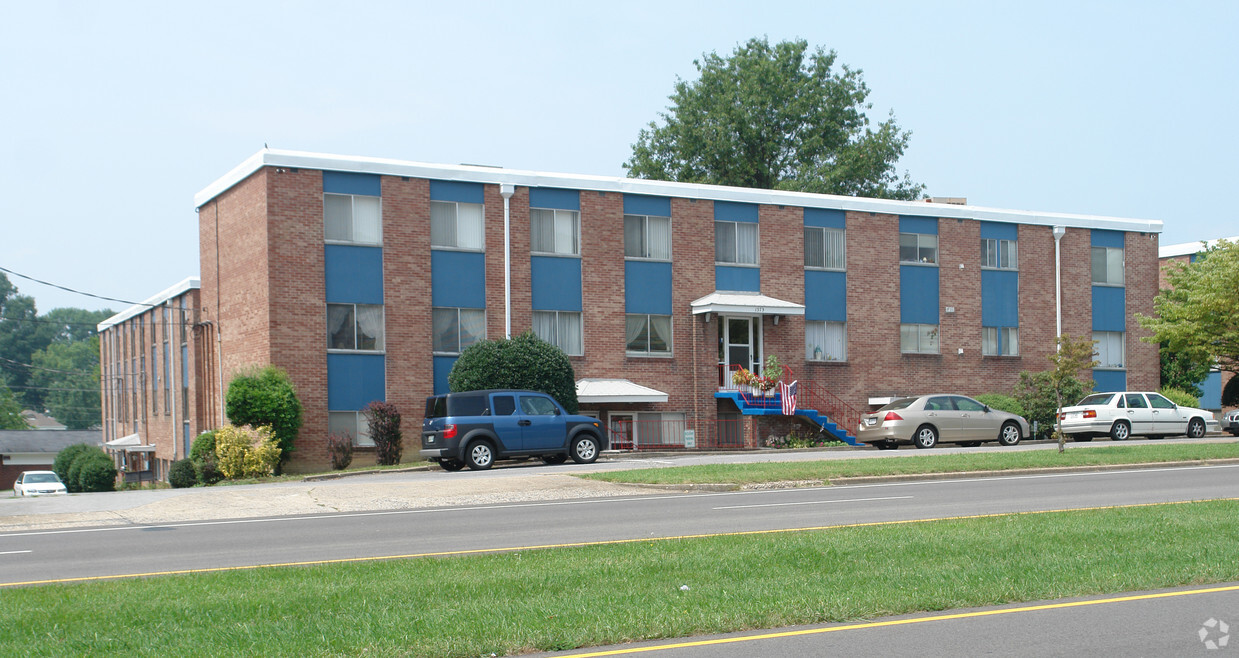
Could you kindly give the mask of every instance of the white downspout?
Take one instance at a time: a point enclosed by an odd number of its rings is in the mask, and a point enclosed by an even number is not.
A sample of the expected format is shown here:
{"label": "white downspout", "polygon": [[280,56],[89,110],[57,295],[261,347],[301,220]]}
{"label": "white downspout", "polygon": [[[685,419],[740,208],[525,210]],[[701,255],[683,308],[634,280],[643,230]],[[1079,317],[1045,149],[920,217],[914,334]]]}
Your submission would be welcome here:
{"label": "white downspout", "polygon": [[1053,226],[1052,231],[1055,242],[1055,271],[1056,293],[1056,345],[1062,334],[1061,270],[1061,259],[1060,244],[1061,238],[1066,234],[1066,228],[1062,226]]}
{"label": "white downspout", "polygon": [[505,297],[504,301],[505,307],[505,338],[511,338],[511,269],[510,250],[511,246],[510,237],[510,200],[515,191],[514,184],[500,184],[500,193],[504,201],[504,291]]}

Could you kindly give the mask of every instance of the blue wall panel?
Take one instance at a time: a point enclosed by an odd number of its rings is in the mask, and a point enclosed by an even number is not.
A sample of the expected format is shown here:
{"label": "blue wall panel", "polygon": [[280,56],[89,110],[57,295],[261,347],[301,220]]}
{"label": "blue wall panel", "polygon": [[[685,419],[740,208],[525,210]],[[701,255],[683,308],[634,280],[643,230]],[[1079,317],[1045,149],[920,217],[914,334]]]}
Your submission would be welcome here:
{"label": "blue wall panel", "polygon": [[580,211],[580,198],[579,191],[575,190],[552,188],[536,188],[530,188],[529,197],[529,204],[531,208],[545,208]]}
{"label": "blue wall panel", "polygon": [[1095,390],[1098,392],[1113,392],[1126,390],[1126,370],[1094,370],[1092,374],[1095,384]]}
{"label": "blue wall panel", "polygon": [[981,270],[982,292],[982,325],[988,327],[1017,327],[1019,303],[1018,272],[1012,271]]}
{"label": "blue wall panel", "polygon": [[808,208],[804,208],[804,222],[805,226],[846,229],[845,213],[843,210]]}
{"label": "blue wall panel", "polygon": [[582,311],[582,290],[581,259],[574,258],[532,256],[531,264],[532,309],[539,310]]}
{"label": "blue wall panel", "polygon": [[381,179],[379,175],[348,172],[323,171],[323,192],[328,193],[349,194],[375,196],[381,196]]}
{"label": "blue wall panel", "polygon": [[755,267],[716,266],[716,280],[715,289],[722,291],[760,292],[760,269]]}
{"label": "blue wall panel", "polygon": [[671,262],[626,261],[625,266],[625,305],[626,313],[672,315],[672,273]]}
{"label": "blue wall panel", "polygon": [[725,221],[758,223],[758,205],[754,204],[720,201],[714,202],[714,220]]}
{"label": "blue wall panel", "polygon": [[1018,226],[1015,224],[982,221],[980,224],[980,237],[983,239],[993,239],[1018,240]]}
{"label": "blue wall panel", "polygon": [[478,183],[430,180],[430,200],[435,201],[448,201],[479,204],[484,203],[484,186]]}
{"label": "blue wall panel", "polygon": [[385,356],[380,354],[348,354],[328,353],[327,359],[328,409],[332,411],[358,411],[371,402],[377,400],[385,400]]}
{"label": "blue wall panel", "polygon": [[1222,387],[1221,386],[1221,372],[1210,372],[1202,383],[1199,384],[1202,394],[1199,400],[1199,407],[1208,410],[1220,411],[1222,407],[1221,402]]}
{"label": "blue wall panel", "polygon": [[939,324],[939,269],[934,267],[910,266],[900,266],[900,294],[901,324]]}
{"label": "blue wall panel", "polygon": [[1109,286],[1092,286],[1092,307],[1093,331],[1126,331],[1125,305],[1125,288]]}
{"label": "blue wall panel", "polygon": [[437,395],[449,392],[448,377],[458,357],[456,356],[433,356],[433,393]]}
{"label": "blue wall panel", "polygon": [[1095,229],[1091,231],[1091,246],[1100,247],[1107,247],[1124,248],[1124,241],[1125,235],[1122,231],[1102,230]]}
{"label": "blue wall panel", "polygon": [[938,234],[938,218],[905,216],[900,216],[900,233]]}
{"label": "blue wall panel", "polygon": [[631,214],[667,217],[671,217],[671,207],[670,198],[630,194],[625,194],[623,198],[624,204],[624,214]]}
{"label": "blue wall panel", "polygon": [[333,303],[383,304],[382,248],[359,246],[327,244],[325,248],[325,284],[326,302]]}
{"label": "blue wall panel", "polygon": [[810,321],[825,321],[842,322],[846,321],[847,304],[846,283],[846,273],[809,270],[805,272],[805,320]]}
{"label": "blue wall panel", "polygon": [[431,250],[432,305],[438,307],[485,308],[485,255],[481,253],[438,250]]}

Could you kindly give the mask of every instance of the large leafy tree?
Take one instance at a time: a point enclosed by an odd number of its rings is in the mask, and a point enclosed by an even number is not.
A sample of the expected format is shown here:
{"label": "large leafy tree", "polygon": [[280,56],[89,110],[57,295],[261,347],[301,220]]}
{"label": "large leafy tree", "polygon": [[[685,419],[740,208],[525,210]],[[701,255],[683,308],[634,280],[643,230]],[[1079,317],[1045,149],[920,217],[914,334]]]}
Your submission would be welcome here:
{"label": "large leafy tree", "polygon": [[818,48],[810,53],[804,39],[770,45],[765,38],[753,38],[728,57],[709,52],[694,62],[700,75],[696,81],[677,79],[669,110],[661,115],[663,126],[653,122],[640,132],[630,160],[623,165],[632,177],[674,181],[914,200],[923,192],[923,185],[913,183],[906,172],[900,179],[894,167],[906,148],[911,133],[897,127],[893,115],[873,128],[865,112],[871,108],[861,70],[842,65],[840,71],[833,70],[837,53]]}
{"label": "large leafy tree", "polygon": [[32,355],[34,370],[30,381],[35,385],[42,395],[43,405],[52,415],[69,429],[87,429],[100,425],[102,421],[99,380],[100,364],[99,336],[91,336],[85,339],[68,342],[55,341]]}
{"label": "large leafy tree", "polygon": [[42,392],[31,388],[31,358],[34,353],[50,344],[52,331],[47,323],[39,323],[35,301],[32,297],[19,294],[17,288],[0,272],[0,369],[21,403],[31,408],[42,408]]}
{"label": "large leafy tree", "polygon": [[1222,370],[1239,373],[1239,242],[1222,241],[1203,249],[1191,264],[1173,263],[1167,265],[1166,278],[1169,288],[1162,291],[1154,300],[1155,316],[1136,315],[1140,324],[1153,333],[1146,340],[1163,344],[1166,348],[1195,363],[1215,363]]}
{"label": "large leafy tree", "polygon": [[29,425],[21,415],[22,408],[15,398],[12,392],[7,386],[4,380],[3,373],[0,373],[0,429],[7,430],[28,429]]}

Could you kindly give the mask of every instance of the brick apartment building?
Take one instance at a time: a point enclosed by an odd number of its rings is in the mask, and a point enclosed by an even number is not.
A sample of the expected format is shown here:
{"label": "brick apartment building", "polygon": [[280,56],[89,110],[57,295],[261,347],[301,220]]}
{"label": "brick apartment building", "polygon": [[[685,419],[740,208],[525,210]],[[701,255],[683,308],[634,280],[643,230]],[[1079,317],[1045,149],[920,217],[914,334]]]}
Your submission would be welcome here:
{"label": "brick apartment building", "polygon": [[[1150,312],[1158,289],[1158,222],[628,179],[262,150],[198,194],[201,288],[171,295],[193,310],[186,324],[188,392],[181,408],[197,413],[179,440],[222,422],[219,392],[238,369],[271,363],[289,371],[305,409],[304,424],[290,468],[322,467],[327,433],[347,431],[366,445],[365,424],[358,411],[371,400],[388,400],[403,410],[412,451],[425,396],[446,390],[446,377],[460,350],[476,340],[533,332],[567,351],[577,374],[582,411],[604,419],[617,446],[683,446],[687,429],[696,447],[758,446],[766,435],[805,424],[788,416],[748,416],[728,374],[736,367],[759,368],[767,355],[776,355],[806,390],[798,405],[835,416],[846,430],[855,413],[896,396],[937,391],[966,393],[1010,392],[1022,370],[1044,370],[1059,331],[1098,339],[1101,367],[1093,372],[1099,390],[1157,388],[1158,354],[1132,316]],[[117,320],[105,333],[104,363],[142,373],[143,334],[162,339],[140,312]],[[136,401],[109,402],[105,383],[105,440],[115,440],[143,428],[123,419]],[[159,458],[184,456],[186,447],[144,438]],[[162,382],[155,348],[146,387]]]}

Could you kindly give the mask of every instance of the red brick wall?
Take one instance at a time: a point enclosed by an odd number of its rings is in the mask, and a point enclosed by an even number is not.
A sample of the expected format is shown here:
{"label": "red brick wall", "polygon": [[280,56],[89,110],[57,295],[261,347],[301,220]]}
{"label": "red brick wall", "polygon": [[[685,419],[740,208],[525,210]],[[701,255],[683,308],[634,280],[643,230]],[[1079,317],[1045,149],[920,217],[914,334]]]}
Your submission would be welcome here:
{"label": "red brick wall", "polygon": [[1141,340],[1152,335],[1140,325],[1135,315],[1154,316],[1153,301],[1160,289],[1158,253],[1158,234],[1129,232],[1125,237],[1126,332],[1127,368],[1127,388],[1135,390],[1157,390],[1160,386],[1160,361],[1158,344]]}

